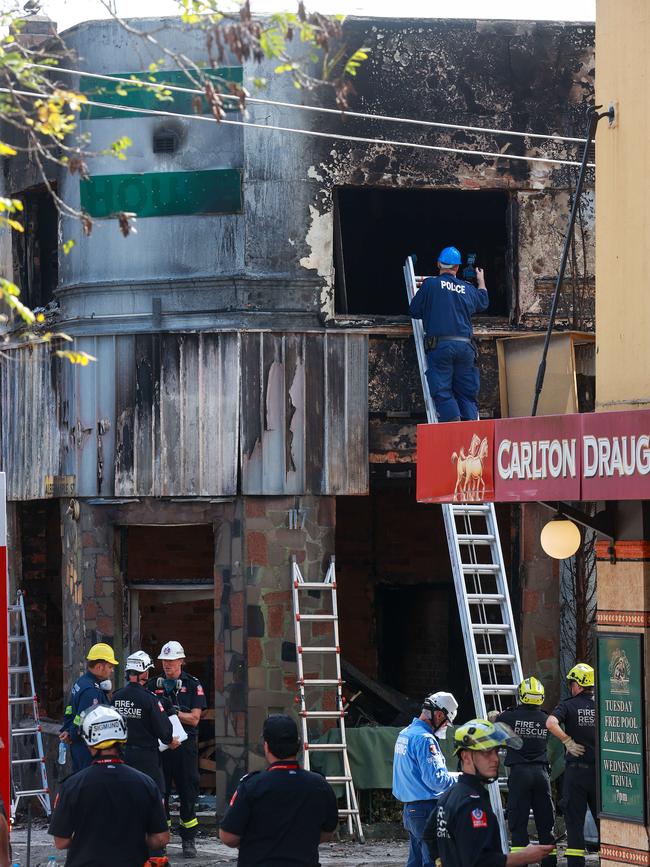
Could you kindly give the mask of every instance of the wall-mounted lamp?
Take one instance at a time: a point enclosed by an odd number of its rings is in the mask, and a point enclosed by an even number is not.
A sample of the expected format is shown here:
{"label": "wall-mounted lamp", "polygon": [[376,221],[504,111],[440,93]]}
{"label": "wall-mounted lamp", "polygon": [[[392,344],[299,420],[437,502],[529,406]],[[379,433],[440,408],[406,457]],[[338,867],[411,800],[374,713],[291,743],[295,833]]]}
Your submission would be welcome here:
{"label": "wall-mounted lamp", "polygon": [[580,530],[573,521],[567,519],[562,515],[558,513],[555,518],[546,524],[542,529],[540,539],[541,545],[546,554],[555,559],[565,559],[574,555],[582,542]]}

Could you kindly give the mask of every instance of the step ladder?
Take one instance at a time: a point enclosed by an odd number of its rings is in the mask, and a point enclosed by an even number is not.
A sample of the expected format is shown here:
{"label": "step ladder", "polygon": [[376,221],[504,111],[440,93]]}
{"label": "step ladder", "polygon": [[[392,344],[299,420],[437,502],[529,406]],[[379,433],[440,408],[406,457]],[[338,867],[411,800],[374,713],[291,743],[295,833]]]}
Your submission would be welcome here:
{"label": "step ladder", "polygon": [[[493,503],[466,502],[461,504],[443,504],[442,508],[476,714],[480,718],[486,718],[489,711],[507,709],[516,699],[519,685],[523,677],[495,511]],[[413,319],[412,323],[428,423],[437,423],[437,415],[425,375],[427,366],[422,321]],[[504,852],[509,850],[499,787],[489,786],[492,805],[499,821]],[[404,265],[404,275],[409,303],[425,278],[415,275],[413,258],[408,257]]]}
{"label": "step ladder", "polygon": [[51,813],[51,808],[43,743],[42,730],[39,719],[38,700],[35,689],[23,592],[18,591],[16,603],[9,606],[9,629],[8,633],[9,649],[9,700],[11,740],[10,753],[12,785],[11,800],[11,820],[15,819],[20,802],[36,797],[48,817]]}
{"label": "step ladder", "polygon": [[[339,810],[339,818],[347,821],[348,832],[364,843],[364,839],[356,794],[353,783],[348,756],[345,723],[345,711],[342,690],[343,683],[341,669],[338,623],[337,592],[334,555],[332,557],[324,580],[316,582],[305,581],[294,554],[291,559],[292,590],[297,666],[297,698],[300,710],[305,769],[310,770],[310,754],[318,751],[339,753],[341,757],[341,774],[334,776],[326,776],[327,781],[333,785],[343,785],[346,808]],[[339,732],[339,742],[323,744],[310,741],[308,720],[336,720]],[[326,645],[315,644],[308,646],[303,644],[302,624],[324,622],[332,624],[332,636]],[[305,591],[317,591],[321,594],[331,595],[331,613],[304,613],[301,609],[301,594]],[[334,677],[305,678],[304,654],[315,655],[320,659],[329,659],[334,662]],[[307,693],[314,688],[323,691],[324,696],[328,690],[334,695],[334,710],[310,709],[312,700],[308,701]]]}

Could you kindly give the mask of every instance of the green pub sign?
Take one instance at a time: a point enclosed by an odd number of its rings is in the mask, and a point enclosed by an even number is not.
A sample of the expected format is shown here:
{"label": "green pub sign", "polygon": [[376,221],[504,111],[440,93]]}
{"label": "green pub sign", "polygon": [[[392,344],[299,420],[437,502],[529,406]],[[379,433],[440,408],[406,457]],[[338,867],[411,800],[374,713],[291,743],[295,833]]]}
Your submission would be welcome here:
{"label": "green pub sign", "polygon": [[600,791],[600,814],[606,817],[645,824],[645,735],[643,705],[643,644],[641,635],[628,633],[597,633],[598,669],[598,712]]}

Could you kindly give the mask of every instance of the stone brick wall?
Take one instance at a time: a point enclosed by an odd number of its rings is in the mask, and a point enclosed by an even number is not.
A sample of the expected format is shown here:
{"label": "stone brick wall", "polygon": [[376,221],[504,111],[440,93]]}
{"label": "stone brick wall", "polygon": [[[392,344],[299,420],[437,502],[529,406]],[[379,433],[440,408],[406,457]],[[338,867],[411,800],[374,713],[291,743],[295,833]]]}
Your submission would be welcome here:
{"label": "stone brick wall", "polygon": [[[291,712],[295,709],[295,641],[292,611],[290,557],[295,554],[305,580],[322,580],[334,550],[335,499],[331,497],[302,497],[298,504],[295,498],[248,497],[245,501],[244,531],[246,558],[246,593],[248,705],[247,758],[248,770],[254,770],[264,766],[260,750],[263,720],[269,712]],[[303,624],[303,640],[307,643],[329,643],[327,636],[331,635],[331,623],[314,623],[312,627],[311,637]],[[319,593],[302,592],[300,606],[312,613],[330,613]],[[313,675],[324,671],[320,657],[307,657],[304,670]],[[290,529],[290,510],[298,511],[297,529]],[[315,688],[310,695],[318,700]]]}

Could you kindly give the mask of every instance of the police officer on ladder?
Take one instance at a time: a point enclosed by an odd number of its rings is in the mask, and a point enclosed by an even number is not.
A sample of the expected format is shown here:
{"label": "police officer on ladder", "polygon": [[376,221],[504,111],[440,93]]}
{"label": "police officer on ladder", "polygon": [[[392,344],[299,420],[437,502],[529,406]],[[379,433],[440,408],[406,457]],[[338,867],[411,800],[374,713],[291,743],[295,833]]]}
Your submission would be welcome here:
{"label": "police officer on ladder", "polygon": [[151,777],[158,786],[162,796],[165,791],[160,759],[159,740],[174,750],[181,744],[177,738],[173,738],[172,724],[160,700],[146,689],[150,669],[154,667],[151,659],[147,653],[140,650],[129,656],[126,661],[125,672],[128,679],[127,685],[113,694],[113,704],[127,723],[128,736],[125,748],[125,759],[128,765],[137,769]]}
{"label": "police officer on ladder", "polygon": [[87,655],[87,672],[78,679],[72,688],[68,704],[65,709],[64,719],[59,738],[71,745],[73,771],[76,772],[91,765],[91,755],[81,734],[81,714],[96,705],[110,705],[108,693],[112,688],[111,677],[118,662],[112,647],[105,643],[97,643],[90,648]]}
{"label": "police officer on ladder", "polygon": [[162,761],[165,786],[165,803],[169,819],[169,800],[173,781],[180,799],[180,832],[184,858],[195,858],[197,854],[195,841],[198,825],[195,809],[195,804],[199,791],[198,744],[198,726],[202,711],[207,705],[204,690],[199,680],[184,671],[185,651],[178,641],[168,641],[162,648],[158,658],[162,662],[164,677],[151,677],[146,685],[167,707],[177,714],[188,736],[178,749],[164,751]]}
{"label": "police officer on ladder", "polygon": [[393,796],[404,804],[403,813],[403,824],[409,834],[410,846],[406,867],[433,867],[435,860],[434,855],[423,836],[426,823],[434,809],[439,796],[454,784],[454,778],[449,774],[437,737],[444,736],[444,730],[454,721],[458,705],[453,695],[446,692],[437,692],[424,699],[421,714],[409,726],[400,732],[395,745],[393,765]]}
{"label": "police officer on ladder", "polygon": [[478,288],[456,276],[462,257],[456,247],[446,247],[440,254],[438,261],[439,276],[426,278],[410,303],[411,318],[423,320],[427,358],[427,379],[439,421],[475,420],[478,416],[479,371],[476,365],[476,353],[472,340],[471,315],[487,309],[489,301],[483,269],[476,268]]}
{"label": "police officer on ladder", "polygon": [[563,742],[566,752],[566,765],[564,777],[562,804],[567,829],[567,848],[565,853],[568,867],[584,867],[585,859],[584,823],[588,806],[597,822],[595,751],[595,705],[593,693],[594,681],[594,669],[586,663],[578,663],[567,674],[571,696],[559,703],[549,716],[546,723],[548,730]]}
{"label": "police officer on ladder", "polygon": [[[543,684],[534,676],[522,680],[518,691],[519,703],[514,709],[506,710],[497,716],[496,721],[507,724],[522,741],[522,746],[518,750],[508,745],[505,763],[509,769],[508,788],[508,823],[511,834],[511,852],[521,851],[529,844],[528,825],[529,815],[532,808],[540,844],[553,844],[554,810],[550,785],[547,750],[548,731],[546,727],[547,714],[542,708],[545,693]],[[554,867],[558,863],[555,847],[542,862],[542,867]]]}
{"label": "police officer on ladder", "polygon": [[459,727],[454,733],[455,753],[459,755],[462,772],[456,785],[442,795],[425,831],[427,838],[435,830],[441,863],[446,867],[514,867],[537,863],[550,854],[553,845],[530,844],[525,848],[507,855],[503,853],[498,822],[492,809],[486,784],[497,781],[499,770],[499,749],[505,746],[521,750],[522,742],[507,725],[475,719]]}
{"label": "police officer on ladder", "polygon": [[161,849],[167,844],[169,837],[161,795],[155,783],[147,776],[125,764],[122,759],[121,747],[127,740],[126,724],[114,707],[96,706],[84,714],[81,726],[83,738],[91,756],[91,765],[63,781],[56,798],[48,833],[54,836],[55,848],[68,850],[66,867],[139,867],[148,862],[148,848]]}

